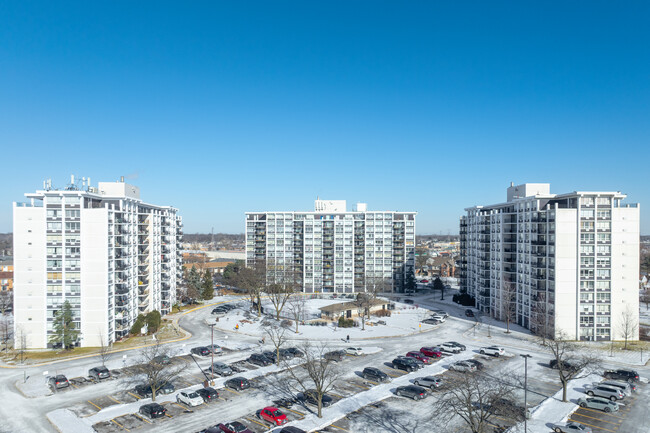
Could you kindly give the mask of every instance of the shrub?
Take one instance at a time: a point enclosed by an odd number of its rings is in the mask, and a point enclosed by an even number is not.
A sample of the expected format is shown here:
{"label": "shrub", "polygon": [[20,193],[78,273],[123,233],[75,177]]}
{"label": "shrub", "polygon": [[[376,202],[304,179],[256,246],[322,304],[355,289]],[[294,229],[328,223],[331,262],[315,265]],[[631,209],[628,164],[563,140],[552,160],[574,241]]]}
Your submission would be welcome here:
{"label": "shrub", "polygon": [[381,309],[383,310],[379,310],[373,314],[377,317],[391,317],[391,311],[386,309]]}
{"label": "shrub", "polygon": [[141,314],[139,314],[130,331],[131,334],[134,335],[140,334],[143,326],[144,326],[145,322],[145,316]]}
{"label": "shrub", "polygon": [[462,294],[457,294],[453,295],[452,300],[454,302],[464,306],[475,306],[475,298],[470,295],[466,293],[460,293]]}
{"label": "shrub", "polygon": [[158,310],[154,310],[150,312],[145,316],[145,322],[147,325],[149,333],[154,333],[158,331],[162,322],[161,314]]}
{"label": "shrub", "polygon": [[338,320],[338,326],[342,328],[350,328],[356,325],[354,320],[350,319],[348,319],[344,318],[346,317],[340,316]]}
{"label": "shrub", "polygon": [[288,328],[292,326],[294,321],[286,319],[281,321],[281,326],[285,328]]}

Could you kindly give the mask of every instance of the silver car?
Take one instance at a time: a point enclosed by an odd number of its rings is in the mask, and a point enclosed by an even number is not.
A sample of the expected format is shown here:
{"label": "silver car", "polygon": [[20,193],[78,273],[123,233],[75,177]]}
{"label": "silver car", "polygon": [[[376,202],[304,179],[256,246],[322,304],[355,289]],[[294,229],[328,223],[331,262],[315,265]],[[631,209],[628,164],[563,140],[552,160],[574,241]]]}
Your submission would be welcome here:
{"label": "silver car", "polygon": [[618,388],[613,387],[600,384],[589,389],[586,393],[591,396],[594,396],[606,398],[612,401],[622,400],[625,396],[624,392]]}
{"label": "silver car", "polygon": [[415,379],[413,383],[417,386],[426,387],[424,388],[434,389],[438,388],[442,386],[443,382],[442,378],[434,376],[427,376],[425,377],[420,377]]}
{"label": "silver car", "polygon": [[627,396],[631,396],[632,392],[636,390],[636,387],[632,384],[625,382],[618,381],[612,380],[608,380],[598,383],[596,382],[592,384],[595,386],[600,385],[604,385],[615,388],[620,389]]}
{"label": "silver car", "polygon": [[233,374],[233,371],[230,366],[226,365],[225,363],[219,362],[215,362],[212,367],[213,368],[208,368],[207,372],[211,372],[214,371],[214,373],[219,375],[222,376],[229,376]]}
{"label": "silver car", "polygon": [[578,423],[572,422],[566,422],[568,423],[556,424],[553,427],[553,431],[557,433],[593,433],[591,428]]}
{"label": "silver car", "polygon": [[581,397],[578,401],[578,405],[581,407],[601,410],[605,412],[615,412],[619,410],[619,406],[618,403],[599,397]]}
{"label": "silver car", "polygon": [[473,372],[477,369],[476,368],[475,366],[467,362],[463,361],[458,361],[450,365],[449,369],[452,370],[462,372]]}

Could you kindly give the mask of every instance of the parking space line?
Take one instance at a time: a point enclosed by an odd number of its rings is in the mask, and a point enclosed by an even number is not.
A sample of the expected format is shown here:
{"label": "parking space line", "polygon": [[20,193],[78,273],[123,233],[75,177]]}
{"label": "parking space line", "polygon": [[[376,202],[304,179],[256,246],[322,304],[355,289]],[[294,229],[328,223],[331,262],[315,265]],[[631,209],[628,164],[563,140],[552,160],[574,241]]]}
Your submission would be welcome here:
{"label": "parking space line", "polygon": [[268,426],[254,419],[247,417],[245,418],[247,420],[255,423],[265,428],[266,430],[268,427]]}
{"label": "parking space line", "polygon": [[116,421],[115,419],[111,419],[111,421],[117,425],[119,427],[127,431],[128,432],[129,432],[131,431]]}
{"label": "parking space line", "polygon": [[579,423],[587,426],[596,428],[600,430],[603,430],[614,433],[617,433],[616,430],[612,430],[604,428],[605,427],[598,426],[584,422],[585,421],[577,421],[570,418],[569,417],[568,421],[573,422]]}
{"label": "parking space line", "polygon": [[368,382],[374,385],[378,385],[378,384],[377,382],[369,381],[371,380],[366,380],[366,382]]}
{"label": "parking space line", "polygon": [[109,398],[119,404],[121,404],[121,402],[113,397],[109,395],[108,398]]}
{"label": "parking space line", "polygon": [[330,392],[329,394],[339,398],[341,399],[345,398],[344,397],[338,394],[334,393],[332,393]]}
{"label": "parking space line", "polygon": [[239,395],[239,392],[232,390],[229,388],[222,388],[228,391],[237,395]]}
{"label": "parking space line", "polygon": [[70,385],[74,387],[76,389],[80,389],[78,387],[71,382],[70,381]]}
{"label": "parking space line", "polygon": [[87,402],[94,406],[95,407],[99,410],[103,409],[102,408],[96,404],[89,400]]}
{"label": "parking space line", "polygon": [[304,417],[305,414],[299,411],[293,410],[294,409],[285,408],[286,410],[301,416]]}
{"label": "parking space line", "polygon": [[152,424],[152,422],[144,418],[138,414],[136,413],[132,414],[141,420],[149,424]]}
{"label": "parking space line", "polygon": [[586,415],[577,412],[573,412],[575,413],[571,416],[575,415],[592,419],[602,422],[610,424],[618,425],[622,422],[621,421],[617,422],[604,420],[604,419],[599,418]]}
{"label": "parking space line", "polygon": [[126,392],[130,395],[134,397],[138,400],[140,400],[142,397],[139,396],[130,392]]}
{"label": "parking space line", "polygon": [[348,432],[348,430],[346,429],[333,424],[329,425],[332,427],[334,427],[341,430]]}
{"label": "parking space line", "polygon": [[166,416],[170,418],[173,418],[173,416],[169,415],[171,414],[165,413]]}
{"label": "parking space line", "polygon": [[172,404],[177,406],[183,409],[184,410],[188,410],[188,408],[177,403],[172,403]]}
{"label": "parking space line", "polygon": [[368,390],[369,389],[371,388],[355,383],[356,382],[348,382],[351,384],[360,388]]}
{"label": "parking space line", "polygon": [[613,413],[609,413],[602,411],[593,409],[580,407],[578,410],[585,410],[591,412],[598,413],[602,415],[610,416],[619,419],[623,419],[625,418],[615,415],[611,414]]}

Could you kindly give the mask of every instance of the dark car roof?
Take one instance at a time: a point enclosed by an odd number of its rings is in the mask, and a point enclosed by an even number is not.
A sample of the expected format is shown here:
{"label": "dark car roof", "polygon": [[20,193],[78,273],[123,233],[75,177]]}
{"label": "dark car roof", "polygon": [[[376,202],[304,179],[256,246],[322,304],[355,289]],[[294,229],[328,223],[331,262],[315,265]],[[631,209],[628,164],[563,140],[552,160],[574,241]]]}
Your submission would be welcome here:
{"label": "dark car roof", "polygon": [[425,389],[421,387],[414,385],[408,385],[404,386],[399,388],[401,388],[410,390],[415,391],[421,392],[425,391]]}
{"label": "dark car roof", "polygon": [[282,433],[306,433],[305,431],[301,429],[294,426],[286,426],[279,432]]}
{"label": "dark car roof", "polygon": [[149,403],[142,406],[140,407],[144,408],[157,409],[161,408],[163,409],[165,408],[161,405],[157,403]]}

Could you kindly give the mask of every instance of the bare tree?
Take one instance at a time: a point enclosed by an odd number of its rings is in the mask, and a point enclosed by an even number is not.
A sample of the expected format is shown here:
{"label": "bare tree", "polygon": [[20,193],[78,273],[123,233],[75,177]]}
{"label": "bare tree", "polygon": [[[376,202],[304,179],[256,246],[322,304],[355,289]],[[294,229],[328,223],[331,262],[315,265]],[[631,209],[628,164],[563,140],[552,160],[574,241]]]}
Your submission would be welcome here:
{"label": "bare tree", "polygon": [[563,331],[559,331],[554,340],[550,339],[546,339],[539,343],[550,350],[552,355],[552,359],[550,365],[558,370],[558,375],[562,386],[563,392],[562,402],[567,402],[567,390],[568,382],[573,379],[586,376],[600,369],[601,361],[599,357],[587,351],[568,339],[568,337]]}
{"label": "bare tree", "polygon": [[266,279],[266,268],[264,262],[257,262],[253,267],[241,267],[233,278],[235,285],[242,290],[249,296],[252,306],[256,306],[258,316],[261,315],[261,295]]}
{"label": "bare tree", "polygon": [[650,289],[644,289],[640,294],[640,302],[645,304],[646,306],[646,312],[650,307]]}
{"label": "bare tree", "polygon": [[6,290],[4,291],[0,291],[0,313],[4,316],[6,312],[13,309],[13,291]]}
{"label": "bare tree", "polygon": [[548,312],[549,314],[549,305],[546,299],[546,294],[539,294],[531,310],[531,330],[542,339],[542,344],[545,344],[545,340],[551,337],[553,327],[549,322]]}
{"label": "bare tree", "polygon": [[102,362],[102,366],[105,366],[106,362],[111,359],[112,355],[112,346],[113,345],[109,344],[102,331],[99,331],[100,345],[99,356]]}
{"label": "bare tree", "polygon": [[636,338],[638,327],[638,316],[634,312],[628,304],[625,309],[621,314],[619,320],[619,324],[621,335],[624,339],[624,350],[627,350],[628,340]]}
{"label": "bare tree", "polygon": [[298,366],[292,368],[288,366],[287,371],[288,371],[292,387],[300,392],[304,395],[309,394],[313,396],[317,403],[317,416],[322,418],[322,399],[325,394],[333,389],[336,384],[342,377],[342,373],[338,368],[336,362],[324,358],[324,355],[327,351],[327,346],[323,344],[313,346],[307,342],[301,348],[305,355],[303,359],[304,362]]}
{"label": "bare tree", "polygon": [[276,358],[276,363],[279,367],[281,361],[280,352],[281,347],[285,344],[288,339],[285,335],[286,331],[286,328],[277,324],[273,324],[265,328],[265,333],[269,338],[275,350]]}
{"label": "bare tree", "polygon": [[158,340],[155,345],[148,346],[142,349],[136,364],[124,370],[124,376],[127,384],[144,384],[151,387],[152,395],[152,401],[155,401],[158,390],[168,383],[172,383],[182,373],[187,369],[187,362],[183,360],[177,359],[171,362],[172,355],[168,347],[160,344]]}
{"label": "bare tree", "polygon": [[513,399],[514,385],[494,377],[490,377],[479,372],[466,374],[453,372],[447,379],[448,383],[445,394],[434,403],[433,413],[435,413],[437,421],[443,425],[447,425],[454,421],[456,417],[462,419],[472,433],[484,433],[491,432],[495,422],[493,418],[508,417],[523,418],[524,409],[512,403]]}
{"label": "bare tree", "polygon": [[[366,281],[365,288],[365,293],[368,297],[368,302],[371,306],[381,293],[388,292],[392,288],[392,284],[391,280],[380,275],[375,274],[367,276],[365,280]],[[370,311],[368,308],[367,314],[367,318],[370,319]]]}
{"label": "bare tree", "polygon": [[0,319],[0,340],[4,345],[5,352],[8,352],[9,343],[13,338],[13,321],[9,316],[3,315]]}
{"label": "bare tree", "polygon": [[294,278],[293,274],[287,276],[282,275],[279,282],[275,282],[267,285],[265,290],[273,306],[276,313],[276,320],[280,320],[280,316],[287,302],[296,292],[298,288],[297,278]]}
{"label": "bare tree", "polygon": [[15,340],[14,342],[14,346],[16,350],[16,354],[21,364],[25,361],[25,354],[27,347],[28,339],[27,341],[28,335],[20,325],[16,330]]}
{"label": "bare tree", "polygon": [[370,296],[365,293],[358,293],[355,299],[354,304],[356,308],[358,317],[361,321],[362,325],[362,330],[365,330],[365,323],[367,315],[369,315],[370,307],[371,305]]}
{"label": "bare tree", "polygon": [[295,333],[299,333],[299,323],[304,322],[305,318],[306,300],[303,294],[297,294],[289,298],[288,303],[288,308],[291,316],[295,323]]}
{"label": "bare tree", "polygon": [[500,296],[500,306],[499,311],[500,319],[506,323],[506,333],[510,333],[510,324],[516,317],[516,299],[517,295],[516,284],[509,282],[505,282],[502,286]]}

